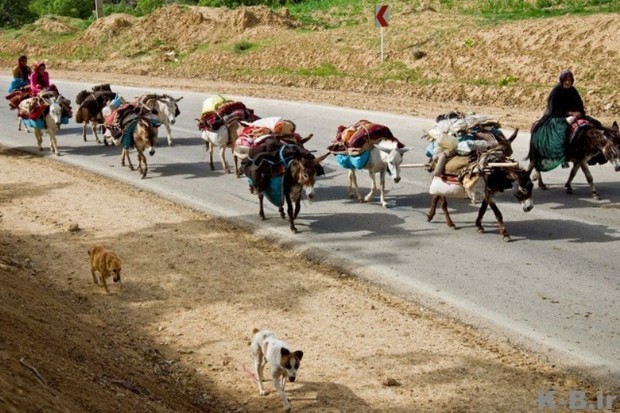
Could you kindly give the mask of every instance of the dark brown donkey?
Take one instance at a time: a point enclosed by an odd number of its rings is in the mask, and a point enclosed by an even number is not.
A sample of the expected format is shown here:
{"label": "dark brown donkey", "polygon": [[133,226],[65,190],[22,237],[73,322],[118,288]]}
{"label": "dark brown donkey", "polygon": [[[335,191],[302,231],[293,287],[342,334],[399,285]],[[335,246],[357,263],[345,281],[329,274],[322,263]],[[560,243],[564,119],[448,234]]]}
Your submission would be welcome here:
{"label": "dark brown donkey", "polygon": [[97,143],[101,143],[96,130],[98,125],[103,125],[104,121],[103,110],[110,101],[115,98],[115,93],[110,90],[102,89],[97,89],[96,85],[93,89],[93,92],[89,92],[83,89],[76,97],[76,103],[79,105],[75,115],[76,123],[81,123],[83,140],[86,142],[86,132],[87,124],[90,123],[94,137]]}
{"label": "dark brown donkey", "polygon": [[[589,169],[589,164],[605,163],[608,161],[612,164],[616,172],[620,171],[620,135],[618,123],[614,121],[611,127],[606,127],[598,123],[592,122],[581,127],[577,132],[574,137],[570,139],[565,151],[566,161],[573,163],[570,172],[569,177],[565,184],[566,192],[570,194],[573,192],[571,184],[578,170],[582,170],[590,187],[593,199],[601,199],[595,187],[592,175]],[[537,167],[540,160],[540,156],[530,142],[530,147],[527,159],[531,160],[527,171],[532,172],[535,168],[537,172],[538,187],[542,189],[547,189],[547,186],[543,182],[541,173]]]}
{"label": "dark brown donkey", "polygon": [[[505,241],[510,241],[510,236],[505,227],[502,215],[494,199],[494,195],[509,188],[512,193],[521,204],[524,212],[530,211],[533,207],[532,195],[533,185],[528,171],[520,168],[518,164],[504,154],[501,148],[491,148],[482,154],[459,174],[460,182],[441,185],[441,178],[435,177],[431,187],[432,201],[427,217],[429,222],[433,219],[439,201],[441,201],[441,207],[444,213],[446,224],[451,228],[457,228],[448,213],[447,197],[469,197],[474,201],[479,202],[471,192],[466,192],[463,186],[464,179],[473,177],[477,180],[476,188],[481,195],[481,203],[475,225],[479,232],[485,232],[481,222],[489,206],[493,211],[499,227],[499,232]],[[517,164],[514,166],[489,166],[494,163]],[[439,185],[434,187],[435,180],[439,180]]]}
{"label": "dark brown donkey", "polygon": [[259,202],[259,216],[265,221],[263,202],[265,195],[276,206],[278,206],[281,218],[286,219],[284,208],[284,202],[286,202],[288,218],[291,231],[298,232],[294,222],[300,210],[301,199],[304,192],[309,199],[313,199],[315,195],[314,186],[316,177],[325,174],[320,164],[330,153],[317,158],[300,144],[286,144],[273,140],[269,142],[251,152],[249,157],[243,160],[242,167],[244,172],[252,182],[251,191],[258,194]]}

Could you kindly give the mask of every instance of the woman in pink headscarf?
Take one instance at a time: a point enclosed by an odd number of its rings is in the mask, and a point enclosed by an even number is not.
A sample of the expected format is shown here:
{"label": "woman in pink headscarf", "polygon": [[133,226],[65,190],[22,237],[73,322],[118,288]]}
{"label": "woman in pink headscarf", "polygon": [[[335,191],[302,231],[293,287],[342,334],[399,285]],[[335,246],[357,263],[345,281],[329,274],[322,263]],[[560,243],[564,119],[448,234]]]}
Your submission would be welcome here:
{"label": "woman in pink headscarf", "polygon": [[39,62],[34,65],[33,69],[34,69],[30,77],[30,83],[31,87],[32,95],[37,95],[42,92],[47,91],[53,92],[55,96],[58,96],[58,91],[55,85],[50,84],[49,74],[46,70],[46,66],[44,62]]}

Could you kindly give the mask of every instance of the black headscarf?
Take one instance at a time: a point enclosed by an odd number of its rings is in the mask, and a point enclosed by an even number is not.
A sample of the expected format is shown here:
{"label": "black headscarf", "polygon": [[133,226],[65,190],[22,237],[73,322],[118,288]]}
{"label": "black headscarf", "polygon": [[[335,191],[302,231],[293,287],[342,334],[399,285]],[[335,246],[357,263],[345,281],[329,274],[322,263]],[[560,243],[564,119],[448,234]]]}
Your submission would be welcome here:
{"label": "black headscarf", "polygon": [[578,91],[574,86],[567,88],[563,87],[563,82],[568,78],[574,81],[574,76],[570,70],[565,70],[560,73],[559,82],[552,90],[549,95],[547,101],[547,106],[545,114],[551,117],[566,117],[568,112],[579,112],[583,115],[585,115],[585,111],[583,103]]}

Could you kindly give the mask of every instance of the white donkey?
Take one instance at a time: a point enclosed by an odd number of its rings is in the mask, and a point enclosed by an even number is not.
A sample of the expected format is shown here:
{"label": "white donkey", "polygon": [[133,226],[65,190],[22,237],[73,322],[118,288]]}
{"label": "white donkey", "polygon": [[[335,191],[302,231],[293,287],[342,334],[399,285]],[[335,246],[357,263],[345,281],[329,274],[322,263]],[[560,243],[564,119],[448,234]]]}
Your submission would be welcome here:
{"label": "white donkey", "polygon": [[173,146],[173,140],[171,132],[171,125],[175,124],[176,118],[181,114],[177,104],[184,97],[176,98],[176,99],[166,94],[162,95],[152,94],[146,94],[148,95],[143,95],[137,98],[141,103],[156,114],[160,122],[166,128],[167,134],[168,145]]}
{"label": "white donkey", "polygon": [[393,141],[384,139],[375,144],[373,148],[369,150],[369,158],[365,165],[359,169],[363,169],[368,170],[372,185],[369,193],[364,197],[360,194],[355,171],[356,167],[347,168],[349,171],[348,176],[349,180],[348,193],[350,197],[355,196],[359,202],[370,202],[377,188],[376,175],[378,172],[380,180],[380,199],[382,207],[387,208],[388,204],[385,199],[385,175],[388,170],[396,184],[400,181],[400,166],[403,161],[403,154],[412,148],[398,148],[397,143]]}
{"label": "white donkey", "polygon": [[[60,94],[56,97],[48,95],[41,95],[22,101],[19,105],[19,113],[29,113],[33,106],[41,103],[41,99],[45,101],[49,108],[47,114],[43,114],[40,118],[36,120],[24,119],[24,124],[33,128],[39,150],[43,151],[42,142],[43,144],[42,131],[46,130],[50,137],[50,148],[56,155],[60,155],[57,145],[56,133],[60,127],[62,119],[62,110],[61,103],[63,98]],[[42,120],[45,127],[41,128],[40,126]]]}

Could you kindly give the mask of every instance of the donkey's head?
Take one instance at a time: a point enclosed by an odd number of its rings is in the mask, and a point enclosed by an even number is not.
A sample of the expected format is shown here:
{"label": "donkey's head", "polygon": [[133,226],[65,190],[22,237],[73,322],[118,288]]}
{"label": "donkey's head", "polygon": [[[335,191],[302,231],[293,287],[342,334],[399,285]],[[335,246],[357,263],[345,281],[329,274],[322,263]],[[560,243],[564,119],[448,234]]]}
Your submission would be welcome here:
{"label": "donkey's head", "polygon": [[506,157],[512,156],[513,152],[512,143],[515,139],[518,133],[519,129],[515,129],[512,135],[508,138],[505,137],[501,131],[494,135],[497,141],[499,146],[502,150]]}
{"label": "donkey's head", "polygon": [[374,146],[381,151],[381,159],[387,166],[388,171],[394,180],[395,183],[397,183],[401,180],[400,173],[400,166],[403,161],[403,154],[412,148],[398,148],[395,144],[393,148],[387,147],[382,143]]}
{"label": "donkey's head", "polygon": [[134,145],[139,146],[144,149],[143,150],[148,152],[151,156],[155,154],[155,149],[156,143],[158,136],[158,129],[152,125],[149,119],[145,117],[140,117],[134,131],[133,137],[134,139]]}
{"label": "donkey's head", "polygon": [[620,171],[620,136],[619,125],[615,120],[610,128],[603,128],[604,140],[602,143],[601,151],[607,160],[613,165],[616,172]]}
{"label": "donkey's head", "polygon": [[320,163],[331,153],[328,153],[318,158],[314,158],[308,151],[307,156],[303,156],[299,159],[296,159],[291,162],[290,168],[291,174],[295,183],[301,186],[309,199],[313,199],[315,196],[314,186]]}
{"label": "donkey's head", "polygon": [[60,103],[63,99],[61,95],[57,95],[59,96],[53,97],[48,99],[49,109],[49,114],[57,127],[61,126],[62,116],[62,107]]}
{"label": "donkey's head", "polygon": [[177,104],[183,97],[176,99],[168,95],[164,95],[163,98],[158,100],[159,104],[157,109],[163,112],[163,114],[167,117],[170,124],[174,124],[176,121],[176,117],[180,116],[180,111]]}
{"label": "donkey's head", "polygon": [[525,170],[520,168],[508,172],[509,176],[513,179],[512,186],[512,192],[513,194],[521,204],[524,212],[528,212],[533,209],[534,206],[532,197],[533,193],[533,188],[534,186],[529,173]]}

